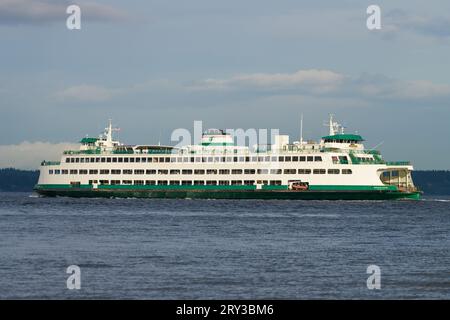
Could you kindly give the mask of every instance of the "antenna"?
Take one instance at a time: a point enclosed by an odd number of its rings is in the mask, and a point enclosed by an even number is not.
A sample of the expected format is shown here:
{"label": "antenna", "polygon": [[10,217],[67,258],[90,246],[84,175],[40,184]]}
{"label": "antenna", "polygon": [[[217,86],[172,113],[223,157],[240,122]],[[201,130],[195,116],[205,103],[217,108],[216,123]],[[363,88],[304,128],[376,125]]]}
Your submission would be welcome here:
{"label": "antenna", "polygon": [[160,128],[159,135],[158,146],[161,146],[161,130]]}
{"label": "antenna", "polygon": [[328,124],[326,123],[323,124],[328,127],[329,127],[329,135],[331,136],[336,134],[336,132],[335,127],[337,123],[336,124],[333,120],[333,114],[329,114],[329,119]]}
{"label": "antenna", "polygon": [[303,145],[303,113],[301,113],[300,126],[300,145]]}
{"label": "antenna", "polygon": [[381,142],[372,148],[368,149],[371,150],[376,150],[376,148],[377,148],[383,144],[385,142],[383,141]]}

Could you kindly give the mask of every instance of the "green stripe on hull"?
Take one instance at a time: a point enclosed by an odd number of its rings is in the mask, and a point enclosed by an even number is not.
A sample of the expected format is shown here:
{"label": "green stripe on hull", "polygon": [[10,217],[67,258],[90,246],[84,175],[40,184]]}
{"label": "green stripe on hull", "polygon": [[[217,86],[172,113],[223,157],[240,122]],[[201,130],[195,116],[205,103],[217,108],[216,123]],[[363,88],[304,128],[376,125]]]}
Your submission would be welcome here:
{"label": "green stripe on hull", "polygon": [[312,185],[308,188],[311,190],[318,191],[397,191],[397,187],[395,186],[369,186],[361,185],[363,186],[353,185]]}
{"label": "green stripe on hull", "polygon": [[[298,200],[379,200],[402,199],[419,199],[421,193],[417,192],[405,193],[407,192],[373,190],[369,191],[312,191],[270,190],[242,189],[238,190],[234,189],[222,190],[216,188],[206,189],[160,189],[130,188],[126,189],[122,188],[107,188],[107,186],[98,189],[80,188],[52,188],[49,186],[37,186],[35,189],[39,194],[47,196],[91,197],[112,197],[127,198],[131,197],[142,198],[173,198],[208,199],[275,199]],[[149,187],[147,186],[132,186],[135,187]],[[206,186],[209,187],[218,187],[216,186]]]}

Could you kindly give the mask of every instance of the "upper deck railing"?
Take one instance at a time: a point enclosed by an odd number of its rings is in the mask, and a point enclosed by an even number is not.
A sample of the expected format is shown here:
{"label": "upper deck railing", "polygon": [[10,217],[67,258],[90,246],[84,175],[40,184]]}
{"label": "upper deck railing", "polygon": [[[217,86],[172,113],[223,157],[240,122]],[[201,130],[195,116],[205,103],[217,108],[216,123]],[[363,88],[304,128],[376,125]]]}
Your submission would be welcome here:
{"label": "upper deck railing", "polygon": [[60,165],[60,161],[42,161],[41,164],[43,166],[49,166]]}
{"label": "upper deck railing", "polygon": [[385,163],[387,164],[385,165],[392,166],[400,166],[411,165],[411,162],[409,161],[390,161]]}

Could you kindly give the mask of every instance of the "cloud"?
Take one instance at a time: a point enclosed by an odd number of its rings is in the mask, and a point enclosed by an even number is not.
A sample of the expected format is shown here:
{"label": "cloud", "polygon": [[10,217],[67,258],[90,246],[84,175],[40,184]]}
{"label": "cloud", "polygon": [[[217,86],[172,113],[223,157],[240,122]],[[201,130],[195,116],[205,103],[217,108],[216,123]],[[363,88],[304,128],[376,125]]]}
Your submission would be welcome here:
{"label": "cloud", "polygon": [[318,70],[313,69],[309,70],[300,70],[293,73],[265,73],[243,74],[234,76],[229,79],[207,79],[193,84],[191,88],[195,90],[212,89],[252,88],[258,88],[274,90],[279,90],[297,88],[308,88],[316,92],[333,91],[344,80],[345,76],[329,70]]}
{"label": "cloud", "polygon": [[26,141],[19,144],[13,145],[0,145],[0,168],[7,168],[11,167],[21,169],[34,169],[38,168],[42,160],[46,160],[59,161],[62,153],[65,150],[78,150],[79,145],[68,143],[33,142],[28,142]]}
{"label": "cloud", "polygon": [[425,80],[402,80],[379,74],[364,73],[358,76],[354,76],[323,69],[312,69],[308,70],[299,70],[292,73],[261,73],[239,74],[225,78],[209,78],[184,83],[166,80],[156,80],[120,87],[109,87],[84,84],[72,86],[58,91],[53,95],[59,100],[65,102],[75,101],[84,102],[101,102],[113,100],[117,98],[129,99],[131,95],[135,97],[140,94],[163,97],[176,95],[186,98],[202,97],[206,94],[211,99],[211,95],[221,95],[221,99],[230,98],[268,96],[293,96],[298,95],[328,98],[352,98],[370,101],[418,102],[438,100],[439,99],[450,99],[450,84],[440,84]]}
{"label": "cloud", "polygon": [[395,9],[387,13],[385,19],[385,26],[381,29],[387,32],[398,32],[405,31],[410,32],[424,36],[431,36],[431,37],[448,39],[450,36],[450,17],[442,16],[436,16],[411,14],[399,9]]}
{"label": "cloud", "polygon": [[317,96],[340,96],[388,100],[404,100],[408,101],[416,99],[430,99],[450,96],[450,85],[444,84],[437,84],[430,81],[418,80],[401,80],[382,75],[377,75],[364,73],[357,77],[339,73],[329,70],[313,70],[300,70],[293,73],[258,73],[233,76],[227,79],[220,79],[210,78],[195,82],[188,87],[194,91],[229,91],[237,92],[248,91],[271,94],[303,94]]}
{"label": "cloud", "polygon": [[[28,25],[42,25],[57,22],[65,22],[68,16],[66,12],[67,7],[74,3],[66,0],[0,0],[0,24],[7,25],[19,25],[23,24]],[[77,1],[76,4],[80,6],[81,10],[82,18],[88,21],[105,22],[120,21],[125,20],[129,17],[127,13],[111,6],[97,3],[90,1]]]}
{"label": "cloud", "polygon": [[171,91],[180,89],[180,85],[166,79],[161,79],[157,80],[153,80],[122,87],[109,87],[97,85],[85,84],[71,86],[60,90],[53,94],[55,98],[62,101],[75,100],[83,102],[104,102],[124,95],[144,93]]}
{"label": "cloud", "polygon": [[81,84],[83,85],[72,86],[65,89],[55,94],[55,98],[56,97],[61,100],[73,100],[99,102],[105,101],[109,100],[120,93],[121,89],[113,89],[100,86]]}

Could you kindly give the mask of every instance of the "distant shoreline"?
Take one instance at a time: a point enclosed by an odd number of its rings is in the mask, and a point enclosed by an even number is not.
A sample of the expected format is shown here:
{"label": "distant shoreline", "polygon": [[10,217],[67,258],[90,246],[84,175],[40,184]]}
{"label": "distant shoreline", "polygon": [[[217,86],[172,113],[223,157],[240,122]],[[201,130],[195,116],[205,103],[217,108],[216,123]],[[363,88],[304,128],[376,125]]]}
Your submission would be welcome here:
{"label": "distant shoreline", "polygon": [[[0,169],[0,192],[31,192],[39,177],[39,170],[22,170],[11,168],[6,168],[4,169]],[[442,170],[418,170],[412,172],[414,182],[426,195],[450,195],[450,171]]]}

